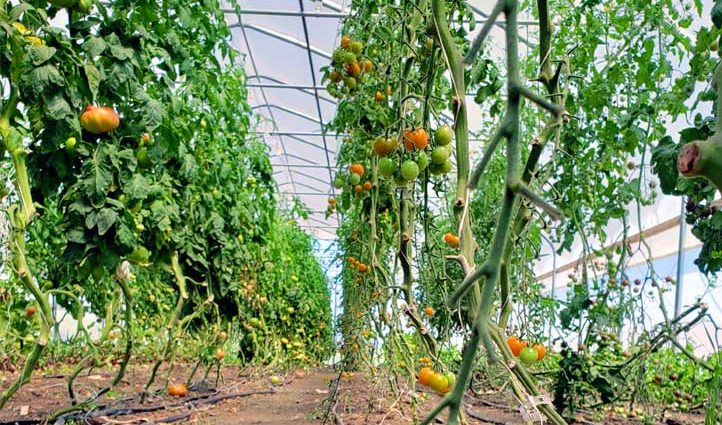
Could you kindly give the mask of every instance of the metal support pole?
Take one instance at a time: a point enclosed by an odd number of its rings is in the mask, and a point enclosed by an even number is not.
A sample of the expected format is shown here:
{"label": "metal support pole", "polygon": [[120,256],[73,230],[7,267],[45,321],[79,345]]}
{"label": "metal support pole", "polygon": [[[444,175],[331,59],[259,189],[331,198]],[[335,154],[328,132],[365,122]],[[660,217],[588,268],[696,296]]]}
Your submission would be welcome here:
{"label": "metal support pole", "polygon": [[680,222],[679,227],[679,239],[677,261],[676,288],[675,291],[674,318],[678,317],[681,310],[681,298],[685,266],[685,247],[686,225],[685,217],[686,213],[686,201],[684,197],[681,200]]}

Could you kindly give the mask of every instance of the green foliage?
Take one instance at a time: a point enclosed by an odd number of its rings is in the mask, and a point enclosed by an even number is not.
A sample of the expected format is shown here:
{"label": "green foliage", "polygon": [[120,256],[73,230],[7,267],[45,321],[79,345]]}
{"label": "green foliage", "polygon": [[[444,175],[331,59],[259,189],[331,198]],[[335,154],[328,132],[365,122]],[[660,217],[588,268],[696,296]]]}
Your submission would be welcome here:
{"label": "green foliage", "polygon": [[[41,307],[50,293],[77,318],[76,296],[97,316],[107,318],[106,328],[122,327],[124,339],[154,340],[167,348],[145,346],[159,358],[169,360],[176,338],[189,338],[194,342],[183,355],[192,356],[203,340],[191,336],[223,327],[242,328],[251,317],[267,319],[264,332],[271,336],[287,335],[301,345],[282,358],[309,364],[327,358],[331,348],[330,303],[326,279],[314,257],[313,241],[292,222],[297,218],[278,209],[267,146],[256,137],[239,55],[230,44],[230,34],[220,2],[192,0],[95,2],[78,4],[73,10],[49,6],[44,0],[0,2],[0,113],[0,139],[13,159],[17,188],[8,200],[24,205],[24,221],[11,215],[15,232],[27,232],[27,244],[13,252],[17,258],[26,255],[29,268],[38,278],[39,290],[25,280],[23,290],[10,285],[14,300],[1,315],[17,331],[2,337],[4,345],[35,331],[34,325],[17,314],[34,297]],[[113,107],[120,117],[120,127],[108,133],[93,134],[82,128],[80,117],[86,104]],[[257,339],[243,359],[269,362],[286,349],[278,345],[259,345]],[[87,341],[91,355],[109,338],[105,331],[96,345]],[[28,205],[40,206],[34,221]],[[196,354],[207,358],[215,344]],[[49,312],[41,311],[46,324],[53,324]],[[253,294],[261,294],[265,300],[262,306]],[[241,347],[246,343],[242,334],[236,341]],[[123,312],[124,321],[115,320]]]}

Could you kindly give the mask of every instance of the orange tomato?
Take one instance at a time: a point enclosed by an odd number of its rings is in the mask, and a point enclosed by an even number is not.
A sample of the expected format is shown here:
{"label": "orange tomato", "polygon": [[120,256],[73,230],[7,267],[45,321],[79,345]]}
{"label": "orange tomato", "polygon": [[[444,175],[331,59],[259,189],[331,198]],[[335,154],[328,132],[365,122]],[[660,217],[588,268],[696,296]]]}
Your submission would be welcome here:
{"label": "orange tomato", "polygon": [[371,61],[367,59],[363,61],[363,68],[364,72],[368,72],[372,71],[373,67],[373,65]]}
{"label": "orange tomato", "polygon": [[413,132],[413,138],[412,140],[415,148],[419,150],[425,149],[428,145],[428,140],[429,140],[427,132],[423,129],[418,129]]}
{"label": "orange tomato", "polygon": [[351,41],[349,36],[342,36],[340,43],[340,46],[345,49],[349,47]]}
{"label": "orange tomato", "polygon": [[361,177],[363,177],[365,170],[362,164],[356,163],[355,163],[350,166],[350,172],[358,175]]}
{"label": "orange tomato", "polygon": [[444,234],[444,242],[449,246],[453,248],[457,248],[459,245],[460,241],[459,237],[451,233],[448,233]]}
{"label": "orange tomato", "polygon": [[369,181],[367,181],[363,183],[363,188],[365,191],[369,191],[371,190],[373,186],[371,182]]}
{"label": "orange tomato", "polygon": [[507,339],[507,343],[514,356],[519,357],[520,354],[523,348],[527,347],[527,343],[514,336],[512,336]]}
{"label": "orange tomato", "polygon": [[221,348],[217,349],[215,356],[218,361],[222,361],[223,360],[225,356],[225,353]]}
{"label": "orange tomato", "polygon": [[27,318],[32,318],[36,312],[37,310],[37,308],[36,307],[31,305],[32,306],[28,306],[25,311],[25,314]]}
{"label": "orange tomato", "polygon": [[434,312],[434,310],[431,306],[427,306],[425,309],[425,312],[426,316],[430,317],[433,316]]}
{"label": "orange tomato", "polygon": [[363,263],[359,263],[358,266],[358,268],[359,272],[364,273],[368,271],[368,267],[367,265]]}
{"label": "orange tomato", "polygon": [[356,61],[355,61],[351,63],[344,64],[344,69],[346,70],[347,74],[354,78],[358,77],[361,73],[361,68],[360,64]]}
{"label": "orange tomato", "polygon": [[337,202],[335,198],[331,197],[329,198],[328,199],[328,204],[334,206],[332,205],[336,205]]}
{"label": "orange tomato", "polygon": [[375,101],[380,102],[384,101],[386,98],[384,94],[380,91],[376,91],[375,96]]}
{"label": "orange tomato", "polygon": [[354,187],[354,191],[358,194],[362,193],[363,191],[363,186],[359,184]]}
{"label": "orange tomato", "polygon": [[404,131],[403,140],[404,145],[407,150],[413,150],[414,148],[413,137],[413,133],[412,131],[408,129]]}
{"label": "orange tomato", "polygon": [[534,350],[536,350],[538,355],[537,361],[540,361],[544,359],[547,351],[544,345],[538,344],[537,344],[533,346]]}
{"label": "orange tomato", "polygon": [[419,372],[419,381],[422,385],[426,386],[430,386],[431,377],[433,376],[434,372],[431,368],[427,367],[423,367]]}
{"label": "orange tomato", "polygon": [[424,357],[420,359],[420,361],[421,363],[427,365],[431,363],[431,361],[429,357]]}
{"label": "orange tomato", "polygon": [[84,129],[93,134],[100,134],[109,132],[114,130],[119,126],[120,120],[119,116],[113,108],[105,106],[88,105],[80,118],[80,122]]}
{"label": "orange tomato", "polygon": [[170,396],[179,397],[184,397],[188,394],[188,390],[185,384],[172,384],[168,386],[167,391]]}

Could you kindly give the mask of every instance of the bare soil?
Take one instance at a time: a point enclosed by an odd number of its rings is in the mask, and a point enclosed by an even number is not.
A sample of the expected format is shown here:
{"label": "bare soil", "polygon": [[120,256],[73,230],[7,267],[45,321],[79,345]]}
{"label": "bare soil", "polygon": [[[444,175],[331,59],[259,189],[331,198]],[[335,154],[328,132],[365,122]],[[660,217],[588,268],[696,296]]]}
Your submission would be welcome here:
{"label": "bare soil", "polygon": [[[296,370],[288,373],[275,373],[259,369],[224,368],[216,391],[215,386],[215,373],[210,373],[208,381],[192,387],[187,396],[180,398],[168,397],[163,390],[166,375],[162,368],[157,379],[156,392],[142,405],[137,396],[142,390],[150,370],[148,364],[129,368],[124,381],[112,391],[101,398],[93,409],[71,418],[77,423],[131,425],[135,424],[178,423],[213,425],[263,424],[276,425],[309,425],[314,424],[347,425],[376,424],[398,425],[415,423],[440,400],[440,396],[429,392],[401,389],[398,399],[385,389],[388,381],[378,378],[372,379],[356,374],[352,377],[340,379],[337,389],[335,383],[340,373],[327,369]],[[0,413],[0,425],[16,423],[26,425],[43,422],[52,412],[70,406],[64,374],[34,376],[29,384],[22,388]],[[524,425],[517,403],[501,394],[485,394],[466,398],[468,422],[472,424],[513,425]],[[113,371],[104,370],[78,376],[75,387],[79,399],[92,396],[113,378]],[[579,415],[577,423],[589,425],[600,424],[640,424],[644,422],[635,419],[615,417],[611,413],[605,416]],[[699,415],[669,415],[662,424],[690,425],[704,423],[704,418]],[[183,382],[189,371],[187,366],[175,366],[171,382]],[[5,389],[13,376],[6,375],[0,389]],[[271,381],[271,376],[278,376],[279,382],[274,385]],[[446,416],[442,415],[440,423],[445,422]]]}

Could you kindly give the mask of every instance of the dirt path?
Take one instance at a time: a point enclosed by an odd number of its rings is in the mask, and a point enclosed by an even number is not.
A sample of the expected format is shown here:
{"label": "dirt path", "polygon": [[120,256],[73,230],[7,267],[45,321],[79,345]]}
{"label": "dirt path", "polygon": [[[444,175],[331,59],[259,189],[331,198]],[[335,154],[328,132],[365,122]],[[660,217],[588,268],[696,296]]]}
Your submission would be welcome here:
{"label": "dirt path", "polygon": [[[142,389],[149,370],[147,366],[142,365],[131,368],[123,382],[99,402],[97,407],[71,423],[130,425],[168,423],[210,425],[320,425],[326,417],[328,425],[364,425],[369,424],[400,425],[413,424],[440,401],[439,395],[422,391],[402,391],[403,397],[396,399],[387,389],[385,377],[366,378],[358,374],[340,381],[333,407],[341,419],[337,424],[329,413],[329,400],[333,387],[329,383],[339,377],[339,373],[326,369],[298,370],[284,374],[260,370],[244,370],[234,367],[225,367],[218,391],[199,388],[191,389],[186,397],[173,399],[160,390],[144,404],[138,403],[137,396]],[[16,421],[29,425],[38,424],[51,413],[69,405],[63,375],[35,376],[0,413],[0,425],[9,425]],[[498,394],[488,394],[476,398],[468,397],[466,405],[470,413],[469,424],[522,425],[523,421],[515,401]],[[113,378],[113,371],[97,371],[92,374],[79,376],[76,387],[79,397],[89,397]],[[640,420],[607,417],[587,418],[581,423],[599,423],[620,425],[641,424]],[[703,422],[698,415],[675,418],[679,424],[697,424]],[[187,368],[177,366],[172,381],[181,382],[188,372]],[[0,391],[10,382],[0,378]],[[155,388],[161,390],[160,384]]]}

